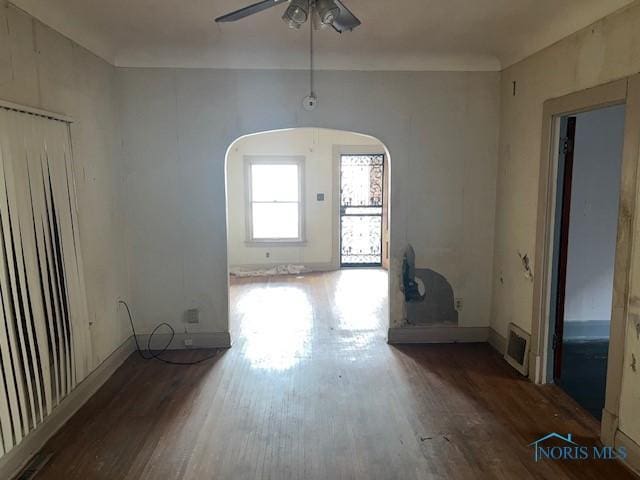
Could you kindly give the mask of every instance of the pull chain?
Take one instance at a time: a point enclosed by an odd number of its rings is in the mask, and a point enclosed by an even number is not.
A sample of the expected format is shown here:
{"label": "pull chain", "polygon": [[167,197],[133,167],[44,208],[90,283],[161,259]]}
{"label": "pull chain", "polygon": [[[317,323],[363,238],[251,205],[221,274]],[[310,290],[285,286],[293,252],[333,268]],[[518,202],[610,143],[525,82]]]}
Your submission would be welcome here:
{"label": "pull chain", "polygon": [[313,15],[315,7],[315,1],[311,0],[309,4],[309,11],[310,15],[309,19],[310,31],[310,96],[315,98],[314,85],[314,40],[313,29],[314,31],[313,22]]}
{"label": "pull chain", "polygon": [[309,43],[309,72],[310,92],[308,96],[303,99],[303,108],[308,111],[311,111],[315,109],[317,105],[317,98],[315,94],[314,75],[315,66],[314,63],[314,30],[313,21],[315,10],[315,0],[309,0],[309,24],[310,28]]}

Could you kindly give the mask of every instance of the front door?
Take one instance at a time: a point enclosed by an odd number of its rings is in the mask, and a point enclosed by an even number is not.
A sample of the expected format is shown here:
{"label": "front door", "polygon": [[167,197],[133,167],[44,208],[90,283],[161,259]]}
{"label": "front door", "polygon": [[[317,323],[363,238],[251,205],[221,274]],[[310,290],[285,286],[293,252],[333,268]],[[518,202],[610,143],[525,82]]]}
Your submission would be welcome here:
{"label": "front door", "polygon": [[341,243],[340,247],[341,259],[341,266],[382,266],[382,241],[384,190],[383,185],[385,156],[381,154],[342,154],[341,158],[340,171],[341,195],[340,215]]}

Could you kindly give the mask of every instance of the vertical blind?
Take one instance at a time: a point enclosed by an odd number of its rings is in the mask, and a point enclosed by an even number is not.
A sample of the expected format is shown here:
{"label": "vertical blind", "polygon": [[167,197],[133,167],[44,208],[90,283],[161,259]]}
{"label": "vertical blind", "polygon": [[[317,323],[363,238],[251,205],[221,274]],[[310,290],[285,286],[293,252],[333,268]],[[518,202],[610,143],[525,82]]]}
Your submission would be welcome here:
{"label": "vertical blind", "polygon": [[0,456],[12,449],[31,431],[36,428],[88,373],[90,353],[86,298],[78,232],[76,196],[69,124],[63,121],[0,106]]}

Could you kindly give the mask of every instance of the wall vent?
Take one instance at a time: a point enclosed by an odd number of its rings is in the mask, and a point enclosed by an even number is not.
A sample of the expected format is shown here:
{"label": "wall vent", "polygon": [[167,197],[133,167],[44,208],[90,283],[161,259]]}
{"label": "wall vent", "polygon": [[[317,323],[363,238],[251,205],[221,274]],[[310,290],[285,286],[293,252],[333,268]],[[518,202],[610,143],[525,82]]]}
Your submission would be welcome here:
{"label": "wall vent", "polygon": [[519,327],[512,323],[510,323],[508,329],[507,346],[504,358],[508,363],[524,376],[528,376],[528,361],[530,345],[530,335]]}

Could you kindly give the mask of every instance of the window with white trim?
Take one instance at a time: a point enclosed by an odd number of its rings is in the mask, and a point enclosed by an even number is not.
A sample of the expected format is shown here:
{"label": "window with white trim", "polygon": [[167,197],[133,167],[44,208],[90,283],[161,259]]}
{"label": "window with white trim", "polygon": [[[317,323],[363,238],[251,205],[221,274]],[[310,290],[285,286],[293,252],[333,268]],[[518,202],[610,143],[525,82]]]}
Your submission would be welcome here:
{"label": "window with white trim", "polygon": [[248,240],[256,242],[300,242],[304,240],[303,229],[303,179],[304,157],[247,157],[247,168],[248,206],[247,210]]}

